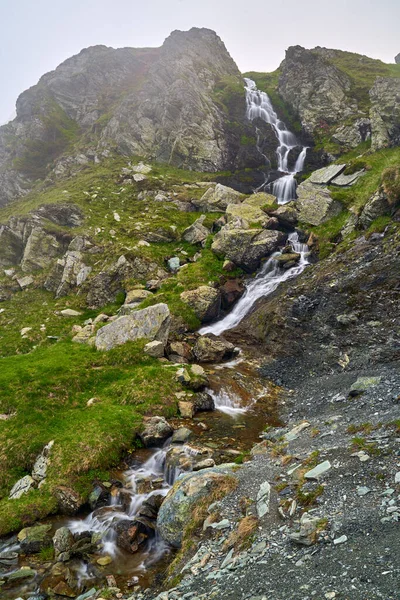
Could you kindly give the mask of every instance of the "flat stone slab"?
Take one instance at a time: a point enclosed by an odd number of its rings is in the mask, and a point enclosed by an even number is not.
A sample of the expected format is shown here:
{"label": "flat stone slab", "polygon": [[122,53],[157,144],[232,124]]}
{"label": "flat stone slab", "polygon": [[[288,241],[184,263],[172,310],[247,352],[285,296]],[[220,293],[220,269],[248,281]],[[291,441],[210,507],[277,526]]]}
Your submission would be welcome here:
{"label": "flat stone slab", "polygon": [[366,171],[362,170],[354,173],[350,175],[341,174],[337,177],[336,177],[331,181],[331,185],[342,187],[348,187],[354,185],[358,180],[364,173]]}
{"label": "flat stone slab", "polygon": [[307,472],[304,476],[307,479],[318,479],[329,470],[331,469],[331,464],[328,460],[321,463],[314,468]]}
{"label": "flat stone slab", "polygon": [[257,494],[257,501],[256,506],[259,519],[266,515],[269,511],[270,498],[271,490],[271,486],[268,481],[264,481],[266,482],[262,483]]}
{"label": "flat stone slab", "polygon": [[359,377],[352,385],[350,389],[350,392],[361,392],[365,391],[369,388],[379,384],[381,377]]}
{"label": "flat stone slab", "polygon": [[336,177],[342,173],[345,169],[347,165],[345,163],[341,165],[330,165],[327,167],[314,171],[308,180],[310,182],[314,184],[327,185]]}

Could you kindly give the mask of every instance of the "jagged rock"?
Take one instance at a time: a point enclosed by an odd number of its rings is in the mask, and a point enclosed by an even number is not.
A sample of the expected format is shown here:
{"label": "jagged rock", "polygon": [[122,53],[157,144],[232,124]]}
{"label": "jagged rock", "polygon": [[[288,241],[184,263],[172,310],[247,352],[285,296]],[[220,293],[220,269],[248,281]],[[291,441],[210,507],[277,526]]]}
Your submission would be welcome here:
{"label": "jagged rock", "polygon": [[26,475],[15,483],[11,490],[9,495],[9,499],[17,499],[28,492],[35,487],[35,481],[30,475]]}
{"label": "jagged rock", "polygon": [[30,286],[34,281],[33,277],[29,276],[24,276],[26,277],[18,278],[17,281],[21,289],[24,289]]}
{"label": "jagged rock", "polygon": [[149,447],[161,445],[166,439],[172,435],[173,431],[172,427],[169,424],[164,417],[152,417],[145,420],[145,426],[143,431],[139,435],[140,438],[145,446]]}
{"label": "jagged rock", "polygon": [[400,145],[400,79],[396,78],[390,78],[378,77],[375,81],[374,85],[370,91],[371,106],[370,113],[372,132],[372,150],[376,151],[384,147]]}
{"label": "jagged rock", "polygon": [[364,207],[359,217],[358,222],[363,228],[367,229],[374,220],[379,217],[390,214],[390,205],[386,195],[383,190],[379,190],[373,194]]}
{"label": "jagged rock", "polygon": [[208,286],[201,286],[193,290],[182,292],[180,296],[181,300],[190,306],[202,323],[205,323],[213,320],[218,316],[221,304],[221,296],[220,291]]}
{"label": "jagged rock", "polygon": [[154,340],[154,341],[147,343],[144,347],[144,352],[150,356],[154,358],[160,358],[164,356],[165,346],[163,342]]}
{"label": "jagged rock", "polygon": [[305,223],[317,226],[337,215],[342,211],[342,205],[337,201],[333,200],[329,191],[327,188],[312,184],[309,180],[307,180],[299,185],[297,189],[298,198],[296,205],[299,221]]}
{"label": "jagged rock", "polygon": [[75,542],[74,538],[69,528],[64,526],[56,530],[56,531],[53,537],[53,543],[55,555],[55,559],[63,562],[69,560],[70,556],[70,552]]}
{"label": "jagged rock", "polygon": [[23,271],[28,272],[35,270],[42,269],[48,266],[49,260],[60,254],[62,249],[55,236],[47,233],[41,227],[34,227],[27,241],[21,263],[21,267]]}
{"label": "jagged rock", "polygon": [[54,489],[53,493],[57,500],[60,513],[63,514],[72,516],[76,514],[84,504],[83,500],[78,493],[69,487],[60,485]]}
{"label": "jagged rock", "polygon": [[298,220],[298,215],[294,204],[290,203],[283,206],[281,206],[276,210],[270,213],[271,216],[276,218],[281,226],[291,229],[297,226]]}
{"label": "jagged rock", "polygon": [[125,256],[121,256],[115,264],[109,270],[101,272],[90,281],[90,286],[87,298],[87,303],[90,308],[99,308],[115,301],[118,295],[124,291],[124,281],[134,279],[138,281],[147,280],[156,275],[158,284],[160,280],[166,277],[167,273],[163,270],[155,263],[141,257],[135,257],[128,260]]}
{"label": "jagged rock", "polygon": [[226,310],[230,309],[243,294],[245,290],[245,287],[241,280],[235,279],[230,279],[223,284],[220,288],[221,296],[221,303],[222,307]]}
{"label": "jagged rock", "polygon": [[185,400],[184,402],[183,400],[178,402],[178,406],[180,414],[182,418],[193,418],[195,411],[194,402],[192,401]]}
{"label": "jagged rock", "polygon": [[336,52],[320,48],[308,51],[300,46],[293,46],[287,49],[285,59],[281,65],[282,73],[279,80],[278,91],[281,96],[295,111],[300,117],[303,126],[308,132],[312,132],[324,123],[337,123],[357,114],[358,109],[356,100],[351,95],[352,82],[348,76],[330,63],[328,53]]}
{"label": "jagged rock", "polygon": [[52,440],[44,447],[42,451],[37,458],[34,464],[32,471],[32,478],[38,483],[45,479],[47,473],[47,469],[50,461],[50,456],[51,450],[55,442]]}
{"label": "jagged rock", "polygon": [[223,360],[231,358],[235,354],[235,349],[234,345],[220,337],[213,336],[212,333],[204,336],[199,337],[194,347],[193,351],[195,356],[199,362],[208,363],[206,362],[217,363]]}
{"label": "jagged rock", "polygon": [[170,323],[170,313],[167,304],[158,304],[138,311],[130,315],[121,317],[113,322],[106,325],[97,332],[95,344],[98,350],[109,350],[114,347],[125,343],[129,341],[134,341],[138,339],[146,339],[160,341],[166,346],[168,338]]}
{"label": "jagged rock", "polygon": [[245,196],[233,189],[217,183],[215,187],[210,187],[201,198],[192,200],[192,203],[200,210],[207,212],[224,212],[229,204],[240,204],[245,198]]}
{"label": "jagged rock", "polygon": [[192,224],[192,225],[185,229],[182,235],[182,239],[190,243],[195,244],[202,244],[207,238],[210,234],[210,230],[203,225],[205,219],[205,215],[203,215]]}
{"label": "jagged rock", "polygon": [[343,173],[336,177],[331,181],[331,185],[342,187],[348,187],[354,185],[363,174],[365,170],[360,170],[350,175],[346,175]]}
{"label": "jagged rock", "polygon": [[362,142],[371,138],[371,123],[370,119],[363,118],[357,120],[350,124],[344,124],[337,128],[332,137],[333,141],[339,143],[346,149],[355,148]]}
{"label": "jagged rock", "polygon": [[199,472],[190,473],[177,480],[172,488],[168,493],[160,509],[157,519],[157,528],[162,538],[174,547],[179,548],[182,542],[185,527],[190,523],[191,519],[192,511],[202,503],[207,502],[207,498],[212,494],[220,493],[222,494],[232,488],[235,483],[235,478],[230,465],[222,465],[209,469],[205,469]]}
{"label": "jagged rock", "polygon": [[183,358],[186,362],[190,362],[193,358],[191,346],[187,342],[172,342],[169,347],[169,350],[172,355],[176,355],[179,357]]}
{"label": "jagged rock", "polygon": [[45,204],[38,208],[33,214],[50,221],[60,226],[73,227],[78,227],[83,224],[84,216],[80,207],[74,204],[64,204],[60,203],[58,204]]}
{"label": "jagged rock", "polygon": [[206,392],[202,392],[196,394],[193,401],[195,412],[213,411],[215,408],[215,404],[213,399],[211,395]]}
{"label": "jagged rock", "polygon": [[316,467],[305,473],[304,477],[307,479],[318,479],[331,468],[331,463],[327,460],[317,465]]}
{"label": "jagged rock", "polygon": [[49,291],[55,291],[56,298],[60,298],[70,293],[73,287],[82,285],[86,280],[93,269],[83,263],[83,256],[81,252],[76,250],[68,250],[65,254],[63,258],[57,260],[57,261],[45,282],[44,287]]}
{"label": "jagged rock", "polygon": [[331,165],[318,170],[314,171],[307,181],[313,184],[328,185],[332,180],[343,172],[346,167],[346,163],[341,165]]}
{"label": "jagged rock", "polygon": [[152,296],[152,293],[147,290],[143,289],[135,289],[128,291],[125,298],[125,304],[131,304],[140,303],[144,300],[150,296]]}
{"label": "jagged rock", "polygon": [[188,428],[184,427],[180,427],[179,429],[175,430],[171,439],[171,443],[179,444],[183,444],[187,442],[192,435],[193,431]]}
{"label": "jagged rock", "polygon": [[308,513],[304,513],[301,518],[300,523],[300,528],[299,532],[290,534],[290,538],[293,542],[301,545],[310,546],[317,541],[318,526],[320,519],[317,517],[310,517]]}
{"label": "jagged rock", "polygon": [[277,231],[269,231],[261,229],[226,229],[225,227],[215,235],[212,247],[213,252],[219,256],[224,256],[233,262],[238,266],[249,272],[254,272],[260,265],[262,259],[274,252],[285,239],[285,235],[281,232]]}
{"label": "jagged rock", "polygon": [[6,267],[16,265],[20,263],[23,253],[24,246],[22,241],[7,225],[0,225],[0,267]]}
{"label": "jagged rock", "polygon": [[53,526],[49,525],[39,525],[37,526],[25,528],[20,531],[17,537],[21,547],[21,551],[25,554],[32,554],[40,552],[44,548],[48,547],[52,541],[50,532]]}

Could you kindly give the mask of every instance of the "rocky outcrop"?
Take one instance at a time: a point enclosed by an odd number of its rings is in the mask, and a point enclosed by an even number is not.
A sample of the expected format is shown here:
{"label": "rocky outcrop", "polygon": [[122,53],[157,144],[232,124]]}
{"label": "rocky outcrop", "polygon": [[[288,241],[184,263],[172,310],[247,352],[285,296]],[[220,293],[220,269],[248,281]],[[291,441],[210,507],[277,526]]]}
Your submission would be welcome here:
{"label": "rocky outcrop", "polygon": [[371,106],[370,113],[372,132],[372,150],[378,150],[385,147],[399,145],[400,143],[400,78],[387,78],[379,77],[370,91]]}
{"label": "rocky outcrop", "polygon": [[167,304],[157,304],[135,312],[130,315],[121,317],[111,323],[107,324],[98,331],[96,336],[95,345],[98,350],[110,350],[116,346],[121,345],[129,341],[135,341],[139,339],[144,339],[161,341],[164,345],[167,343],[170,324],[170,313]]}
{"label": "rocky outcrop", "polygon": [[[151,159],[205,171],[220,171],[233,168],[246,154],[240,146],[240,132],[236,135],[230,126],[230,118],[240,121],[243,131],[252,130],[245,121],[245,102],[241,74],[219,37],[211,30],[194,28],[189,31],[174,31],[165,41],[161,48],[153,49],[124,48],[115,50],[101,45],[85,49],[42,77],[38,84],[26,91],[17,99],[17,118],[0,129],[0,205],[29,191],[37,178],[42,179],[52,171],[52,177],[66,176],[70,170],[101,161],[111,147],[124,154],[146,156]],[[223,90],[228,81],[234,92],[228,99],[232,106],[227,109],[216,95],[216,90]],[[74,156],[64,156],[71,148],[71,141],[84,140]],[[87,150],[87,138],[92,141],[92,148]]]}
{"label": "rocky outcrop", "polygon": [[0,267],[7,267],[16,265],[20,263],[23,253],[24,248],[23,243],[19,236],[15,234],[13,230],[9,227],[5,225],[0,225]]}
{"label": "rocky outcrop", "polygon": [[283,99],[294,109],[299,116],[304,129],[308,132],[313,132],[324,124],[331,125],[357,115],[358,108],[356,100],[350,97],[351,81],[349,77],[326,60],[318,50],[307,50],[299,46],[292,46],[286,52],[286,56],[281,66],[282,72],[279,82],[278,90]]}
{"label": "rocky outcrop", "polygon": [[389,215],[391,211],[390,204],[386,195],[383,190],[379,190],[374,194],[373,194],[364,207],[359,217],[358,223],[362,228],[367,229],[375,219],[382,216]]}

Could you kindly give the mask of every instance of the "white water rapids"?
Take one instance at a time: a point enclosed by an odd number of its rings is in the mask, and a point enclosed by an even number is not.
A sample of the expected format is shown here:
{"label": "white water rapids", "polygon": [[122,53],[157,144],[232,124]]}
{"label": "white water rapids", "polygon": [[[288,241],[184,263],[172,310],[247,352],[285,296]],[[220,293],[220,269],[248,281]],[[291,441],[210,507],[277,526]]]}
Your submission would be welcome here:
{"label": "white water rapids", "polygon": [[[296,184],[295,175],[303,170],[307,151],[307,147],[302,147],[299,143],[295,135],[287,129],[285,125],[278,117],[274,110],[268,95],[264,92],[258,90],[254,81],[245,77],[245,85],[247,108],[246,116],[251,121],[259,118],[271,125],[275,133],[279,143],[277,150],[278,171],[284,174],[272,184],[272,192],[277,198],[279,204],[285,204],[290,201],[296,199]],[[293,170],[289,170],[288,163],[290,152],[296,148],[302,148],[294,166]],[[266,181],[262,187],[265,187]]]}
{"label": "white water rapids", "polygon": [[245,293],[236,304],[231,312],[223,319],[215,323],[200,329],[199,333],[204,334],[211,333],[215,335],[219,335],[225,331],[236,327],[249,312],[255,303],[259,298],[267,296],[277,289],[280,284],[299,275],[305,268],[309,264],[307,258],[309,250],[307,245],[300,243],[296,231],[289,235],[288,240],[294,252],[300,254],[300,259],[294,266],[286,270],[282,269],[274,258],[282,254],[278,252],[271,256],[264,266],[254,278],[248,281]]}

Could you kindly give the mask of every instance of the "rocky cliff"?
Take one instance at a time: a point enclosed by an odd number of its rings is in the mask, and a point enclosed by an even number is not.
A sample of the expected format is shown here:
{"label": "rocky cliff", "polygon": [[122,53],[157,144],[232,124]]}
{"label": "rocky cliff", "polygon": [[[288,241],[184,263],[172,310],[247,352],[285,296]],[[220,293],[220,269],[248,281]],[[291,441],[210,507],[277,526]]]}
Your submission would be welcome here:
{"label": "rocky cliff", "polygon": [[251,129],[244,119],[245,105],[242,80],[239,71],[219,37],[211,30],[194,28],[188,32],[174,31],[159,49],[114,49],[101,46],[89,48],[64,62],[54,71],[43,76],[37,85],[26,91],[17,99],[17,118],[0,129],[0,205],[31,190],[34,180],[46,178],[51,172],[53,177],[68,175],[72,170],[94,162],[99,162],[112,151],[130,155],[134,154],[191,169],[214,171],[234,168],[246,162],[244,154],[253,154],[260,164],[255,148],[240,149],[240,136]]}
{"label": "rocky cliff", "polygon": [[356,146],[363,141],[371,139],[374,149],[380,148],[397,144],[398,104],[398,88],[400,71],[396,65],[388,65],[361,55],[318,47],[310,50],[295,45],[287,50],[285,59],[281,65],[278,91],[282,98],[298,115],[305,131],[311,134],[322,147],[332,146],[336,153]]}

